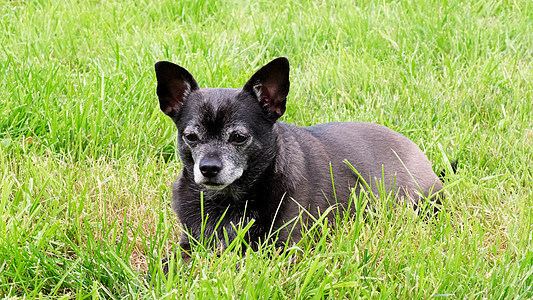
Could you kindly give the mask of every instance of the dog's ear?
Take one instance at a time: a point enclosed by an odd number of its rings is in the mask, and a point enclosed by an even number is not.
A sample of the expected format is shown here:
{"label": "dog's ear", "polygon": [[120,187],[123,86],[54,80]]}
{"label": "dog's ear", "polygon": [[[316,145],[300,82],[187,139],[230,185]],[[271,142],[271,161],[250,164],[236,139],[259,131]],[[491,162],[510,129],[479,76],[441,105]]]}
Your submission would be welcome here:
{"label": "dog's ear", "polygon": [[161,110],[166,114],[171,117],[175,116],[183,104],[185,100],[191,92],[198,89],[198,85],[192,75],[187,70],[180,66],[170,62],[164,61],[160,61],[155,64],[156,77],[158,82],[157,89],[157,94],[159,98],[160,106]]}
{"label": "dog's ear", "polygon": [[288,94],[290,86],[289,77],[289,60],[283,56],[275,59],[257,71],[248,81],[243,88],[243,90],[249,92],[256,97],[262,107],[264,108],[267,115],[275,120],[283,115],[286,109],[286,98]]}

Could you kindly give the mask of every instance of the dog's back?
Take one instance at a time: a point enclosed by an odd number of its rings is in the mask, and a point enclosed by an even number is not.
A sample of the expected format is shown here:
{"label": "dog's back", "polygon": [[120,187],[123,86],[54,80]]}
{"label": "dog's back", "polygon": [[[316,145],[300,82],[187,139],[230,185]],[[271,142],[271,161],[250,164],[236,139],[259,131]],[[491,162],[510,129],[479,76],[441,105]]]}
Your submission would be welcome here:
{"label": "dog's back", "polygon": [[430,163],[426,156],[415,143],[399,133],[379,124],[353,122],[355,123],[327,123],[305,128],[323,144],[327,150],[331,161],[336,189],[341,192],[348,187],[355,187],[354,180],[360,179],[346,163],[350,163],[359,173],[376,195],[380,194],[377,182],[382,182],[386,193],[393,191],[395,196],[399,200],[403,198],[411,200],[414,204],[418,204],[423,198],[427,198],[441,190],[442,184],[433,171]]}
{"label": "dog's back", "polygon": [[[285,199],[287,215],[294,216],[302,207],[315,215],[326,210],[330,205],[348,205],[352,188],[356,188],[356,194],[368,184],[377,199],[383,196],[393,197],[397,201],[410,201],[416,206],[422,201],[436,195],[442,188],[442,184],[433,171],[430,163],[425,155],[416,144],[404,136],[382,125],[370,123],[352,122],[328,123],[302,128],[282,123],[277,123],[278,145],[277,163],[280,169],[293,169],[287,180],[293,181],[296,188],[286,196],[295,200]],[[354,172],[350,165],[359,173]]]}

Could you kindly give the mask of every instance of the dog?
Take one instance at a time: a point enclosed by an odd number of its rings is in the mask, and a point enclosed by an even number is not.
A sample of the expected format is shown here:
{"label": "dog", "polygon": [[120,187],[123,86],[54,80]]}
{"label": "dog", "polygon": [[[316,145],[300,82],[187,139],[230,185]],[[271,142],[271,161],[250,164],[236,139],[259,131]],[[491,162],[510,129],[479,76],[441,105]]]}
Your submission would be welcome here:
{"label": "dog", "polygon": [[[179,240],[184,261],[190,260],[191,242],[211,240],[211,246],[225,245],[237,237],[236,227],[254,221],[246,233],[246,243],[252,247],[263,241],[271,239],[279,246],[297,242],[302,238],[302,229],[311,216],[316,217],[334,205],[347,209],[353,188],[357,196],[364,189],[377,197],[384,192],[393,194],[396,202],[408,201],[415,206],[428,199],[438,200],[442,185],[426,156],[417,145],[406,137],[382,125],[358,122],[327,123],[303,128],[276,121],[284,114],[289,90],[289,60],[280,56],[261,68],[240,89],[218,88],[200,88],[194,78],[186,69],[171,62],[161,61],[156,63],[157,91],[161,110],[174,121],[178,132],[178,150],[183,168],[172,189],[173,207],[184,229]],[[277,237],[268,236],[276,231]]]}

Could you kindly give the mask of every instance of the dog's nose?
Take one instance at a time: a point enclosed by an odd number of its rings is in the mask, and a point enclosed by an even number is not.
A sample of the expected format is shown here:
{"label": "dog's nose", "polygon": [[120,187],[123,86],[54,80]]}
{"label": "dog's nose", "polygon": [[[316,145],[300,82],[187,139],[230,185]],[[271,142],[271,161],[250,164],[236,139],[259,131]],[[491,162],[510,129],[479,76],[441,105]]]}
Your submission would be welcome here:
{"label": "dog's nose", "polygon": [[222,164],[220,160],[212,158],[203,158],[200,162],[199,167],[202,174],[204,176],[208,178],[212,178],[216,176],[220,172],[222,168]]}

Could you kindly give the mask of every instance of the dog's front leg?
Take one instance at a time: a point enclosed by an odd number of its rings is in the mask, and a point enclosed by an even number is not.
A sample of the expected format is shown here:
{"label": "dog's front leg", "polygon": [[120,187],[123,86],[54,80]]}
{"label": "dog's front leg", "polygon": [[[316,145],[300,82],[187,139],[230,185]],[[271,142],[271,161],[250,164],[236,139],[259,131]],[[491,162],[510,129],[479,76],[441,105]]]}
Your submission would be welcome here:
{"label": "dog's front leg", "polygon": [[190,245],[188,236],[184,234],[182,234],[180,238],[181,257],[183,261],[184,264],[188,264],[191,259],[191,245]]}
{"label": "dog's front leg", "polygon": [[[191,258],[191,246],[189,242],[188,236],[186,234],[182,234],[180,238],[180,246],[181,262],[179,262],[178,258],[177,253],[173,254],[175,262],[176,263],[175,270],[179,269],[178,268],[177,264],[180,263],[187,264],[190,262]],[[170,266],[170,257],[169,257],[162,259],[162,268],[165,275],[168,275]]]}

